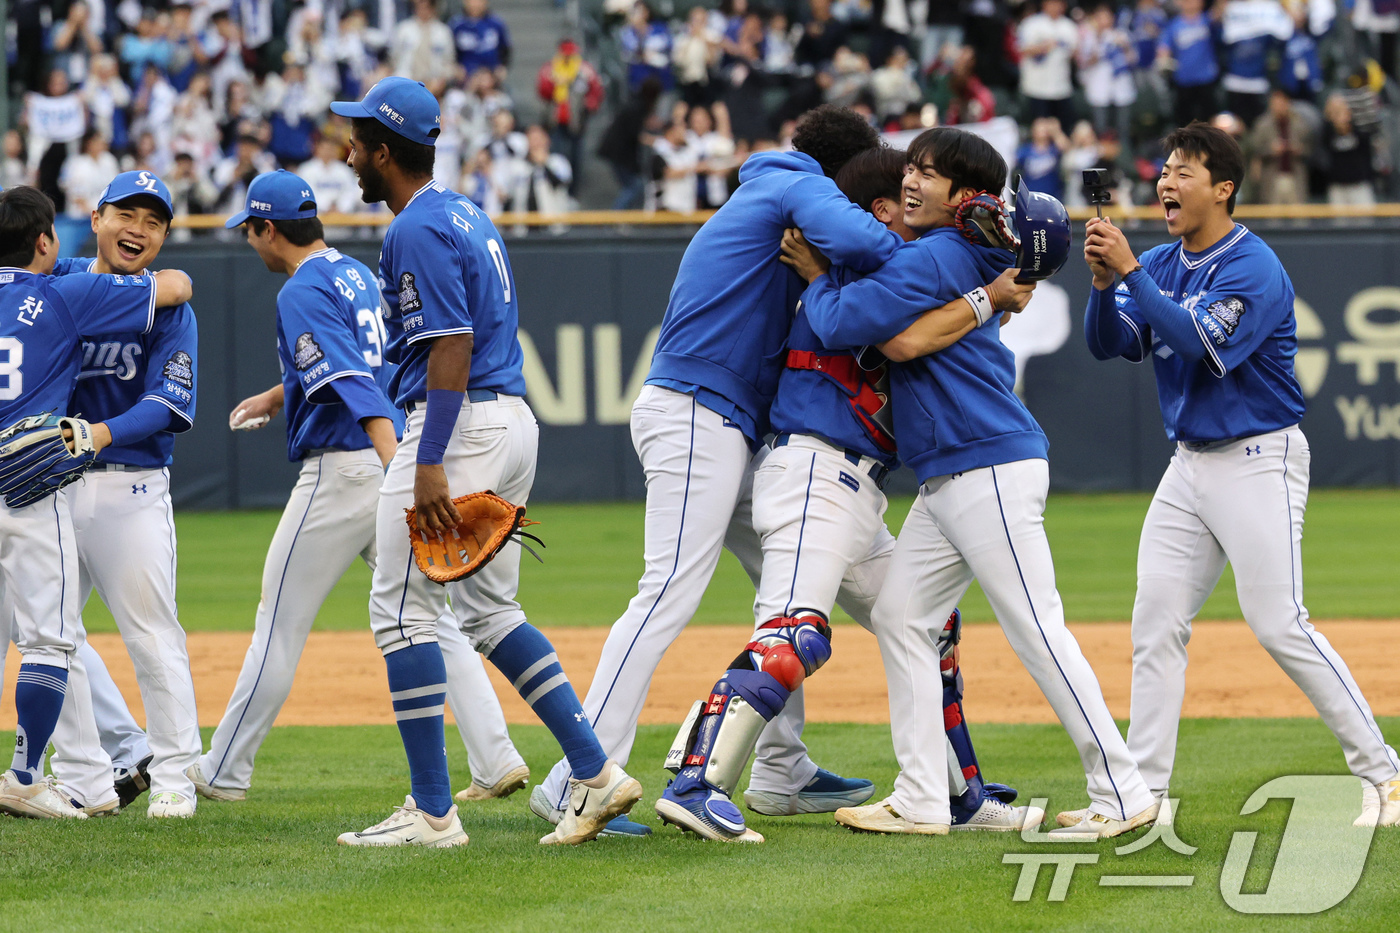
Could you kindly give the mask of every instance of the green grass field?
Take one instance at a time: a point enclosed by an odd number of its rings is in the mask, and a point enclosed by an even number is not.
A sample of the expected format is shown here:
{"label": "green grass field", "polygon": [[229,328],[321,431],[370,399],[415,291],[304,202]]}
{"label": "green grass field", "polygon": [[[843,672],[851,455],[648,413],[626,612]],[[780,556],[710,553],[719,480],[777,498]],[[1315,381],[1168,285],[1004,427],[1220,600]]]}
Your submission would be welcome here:
{"label": "green grass field", "polygon": [[[404,792],[408,780],[394,728],[275,728],[259,757],[255,786],[246,804],[203,803],[191,822],[147,820],[138,806],[114,818],[67,824],[0,819],[0,928],[11,930],[243,931],[248,930],[638,930],[1083,930],[1392,930],[1400,885],[1400,830],[1377,831],[1362,881],[1347,900],[1318,917],[1244,916],[1227,908],[1219,891],[1221,868],[1233,831],[1259,832],[1245,891],[1265,886],[1288,812],[1287,801],[1273,801],[1257,814],[1240,817],[1241,804],[1256,787],[1281,774],[1342,772],[1342,757],[1327,731],[1315,721],[1187,721],[1182,732],[1177,782],[1184,789],[1176,835],[1200,851],[1187,858],[1161,845],[1119,858],[1112,842],[1054,846],[1054,851],[1098,852],[1099,864],[1078,868],[1063,903],[1047,903],[1051,869],[1043,869],[1029,902],[1012,902],[1020,867],[1002,863],[1003,855],[1052,849],[1000,834],[912,837],[855,836],[823,816],[751,819],[769,841],[760,847],[721,846],[660,827],[651,839],[606,839],[575,849],[540,848],[535,840],[549,827],[527,811],[525,795],[470,806],[463,815],[471,845],[448,851],[346,849],[332,843],[337,833],[379,821]],[[986,772],[1058,807],[1082,805],[1084,787],[1076,756],[1062,731],[1052,726],[979,726],[975,732]],[[887,789],[895,774],[886,727],[813,724],[807,735],[819,760],[846,773],[868,776]],[[647,790],[636,816],[657,826],[651,805],[665,781],[656,767],[671,736],[667,727],[643,728],[632,758]],[[1099,887],[1100,875],[1192,875],[1192,887],[1145,890]],[[512,730],[537,775],[551,764],[558,750],[541,726]],[[448,747],[459,786],[466,774],[459,741]]]}
{"label": "green grass field", "polygon": [[[608,625],[621,614],[641,572],[643,506],[639,503],[586,505],[541,504],[530,511],[548,545],[543,565],[524,558],[520,599],[533,621],[541,625]],[[1305,593],[1314,618],[1400,618],[1400,490],[1324,491],[1312,493],[1304,538]],[[1137,539],[1150,497],[1141,494],[1051,496],[1046,519],[1067,616],[1072,621],[1127,620],[1132,610]],[[262,561],[279,516],[273,512],[177,514],[179,541],[179,593],[182,623],[191,631],[251,629],[258,598]],[[736,561],[726,553],[697,615],[698,623],[742,623],[748,620],[753,590]],[[323,629],[367,628],[368,571],[357,562],[324,606],[316,624]],[[1230,569],[1200,616],[1205,619],[1240,619]],[[987,603],[975,586],[962,606],[967,621],[992,621]],[[110,617],[94,599],[85,617],[90,631],[115,631]],[[888,513],[889,527],[897,533],[911,502],[892,500]]]}

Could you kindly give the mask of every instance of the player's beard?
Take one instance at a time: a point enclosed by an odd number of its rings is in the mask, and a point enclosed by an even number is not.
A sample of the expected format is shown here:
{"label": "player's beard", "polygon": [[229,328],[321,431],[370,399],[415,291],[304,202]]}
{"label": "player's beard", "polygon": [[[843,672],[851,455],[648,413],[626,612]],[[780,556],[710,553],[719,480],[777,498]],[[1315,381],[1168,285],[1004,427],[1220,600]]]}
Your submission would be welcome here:
{"label": "player's beard", "polygon": [[358,172],[358,178],[362,192],[362,201],[371,204],[386,201],[388,197],[388,187],[382,174],[370,165],[366,165]]}

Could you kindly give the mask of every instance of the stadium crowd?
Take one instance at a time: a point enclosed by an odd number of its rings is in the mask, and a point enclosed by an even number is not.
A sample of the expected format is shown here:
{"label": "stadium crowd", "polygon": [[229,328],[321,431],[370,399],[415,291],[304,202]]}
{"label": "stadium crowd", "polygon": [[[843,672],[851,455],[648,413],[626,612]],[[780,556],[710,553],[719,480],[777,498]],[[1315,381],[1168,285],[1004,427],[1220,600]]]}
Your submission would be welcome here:
{"label": "stadium crowd", "polygon": [[86,216],[105,183],[119,170],[147,169],[167,179],[180,213],[232,213],[256,174],[282,165],[310,180],[322,210],[365,210],[344,156],[349,126],[326,109],[332,99],[357,99],[376,79],[394,73],[422,80],[442,102],[436,176],[491,211],[565,212],[577,204],[586,163],[601,158],[618,182],[615,206],[687,211],[720,205],[737,183],[737,168],[751,151],[785,146],[801,113],[823,102],[849,105],[892,134],[939,124],[968,124],[998,137],[1031,186],[1080,204],[1079,170],[1106,167],[1118,202],[1149,203],[1161,156],[1156,143],[1173,125],[1211,119],[1240,138],[1251,160],[1245,202],[1366,204],[1394,195],[1395,83],[1400,0],[764,0],[719,0],[609,0],[583,9],[586,22],[561,41],[535,77],[535,100],[511,99],[506,81],[514,50],[507,18],[479,0],[13,0],[8,70],[16,126],[5,129],[0,184],[36,183],[76,222]]}

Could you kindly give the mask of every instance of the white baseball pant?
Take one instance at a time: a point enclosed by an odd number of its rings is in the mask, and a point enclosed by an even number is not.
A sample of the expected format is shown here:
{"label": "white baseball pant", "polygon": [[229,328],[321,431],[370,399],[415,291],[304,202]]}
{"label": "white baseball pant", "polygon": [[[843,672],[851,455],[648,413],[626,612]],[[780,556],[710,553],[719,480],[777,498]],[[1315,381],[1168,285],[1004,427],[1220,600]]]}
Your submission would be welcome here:
{"label": "white baseball pant", "polygon": [[[251,783],[255,757],[289,694],[300,657],[320,606],[357,556],[373,570],[376,565],[375,531],[383,469],[373,448],[355,451],[331,451],[306,457],[268,550],[253,637],[228,706],[200,764],[204,778],[220,788],[247,789]],[[524,762],[511,744],[501,708],[479,657],[461,637],[451,637],[457,626],[449,611],[440,618],[448,676],[448,693],[475,775],[493,783]]]}
{"label": "white baseball pant", "polygon": [[889,685],[892,733],[900,771],[891,798],[898,813],[915,822],[949,823],[947,744],[941,716],[928,715],[941,707],[942,687],[937,640],[949,616],[974,578],[979,582],[1011,646],[1036,681],[1078,749],[1094,811],[1122,820],[1152,806],[1153,800],[1104,701],[1097,679],[1065,624],[1043,519],[1048,483],[1048,462],[1035,458],[931,479],[924,483],[899,536],[873,618]]}
{"label": "white baseball pant", "polygon": [[1234,567],[1240,610],[1262,646],[1306,694],[1341,745],[1350,771],[1373,785],[1393,778],[1400,764],[1393,749],[1387,745],[1367,703],[1344,661],[1309,621],[1302,594],[1301,540],[1309,485],[1310,451],[1304,434],[1295,426],[1263,435],[1209,444],[1179,444],[1151,503],[1142,529],[1138,557],[1138,586],[1133,612],[1133,683],[1128,744],[1151,790],[1158,795],[1167,791],[1172,771],[1183,699],[1191,623],[1218,582],[1227,561]]}
{"label": "white baseball pant", "polygon": [[[641,711],[659,660],[693,616],[718,563],[721,548],[729,548],[757,586],[764,556],[752,523],[752,488],[754,472],[767,455],[767,447],[753,455],[741,431],[687,394],[647,384],[634,404],[631,417],[632,439],[646,476],[645,568],[636,595],[609,632],[584,705],[605,752],[620,764],[628,761]],[[801,688],[761,734],[750,789],[794,794],[810,781],[817,769],[801,741],[804,713]],[[875,591],[852,575],[836,601],[859,622],[867,625]],[[562,806],[571,772],[565,759],[557,763],[542,786],[556,807]]]}

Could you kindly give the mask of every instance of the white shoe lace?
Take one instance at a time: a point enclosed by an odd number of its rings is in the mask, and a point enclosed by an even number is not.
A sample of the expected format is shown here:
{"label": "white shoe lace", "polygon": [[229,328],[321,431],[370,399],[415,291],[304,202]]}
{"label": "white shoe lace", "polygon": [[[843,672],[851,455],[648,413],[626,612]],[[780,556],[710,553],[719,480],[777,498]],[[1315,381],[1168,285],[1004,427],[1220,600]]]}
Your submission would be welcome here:
{"label": "white shoe lace", "polygon": [[397,824],[412,821],[412,816],[410,815],[409,808],[405,806],[395,806],[394,813],[384,820],[368,828],[363,832],[368,832],[376,830],[387,830],[393,827]]}

